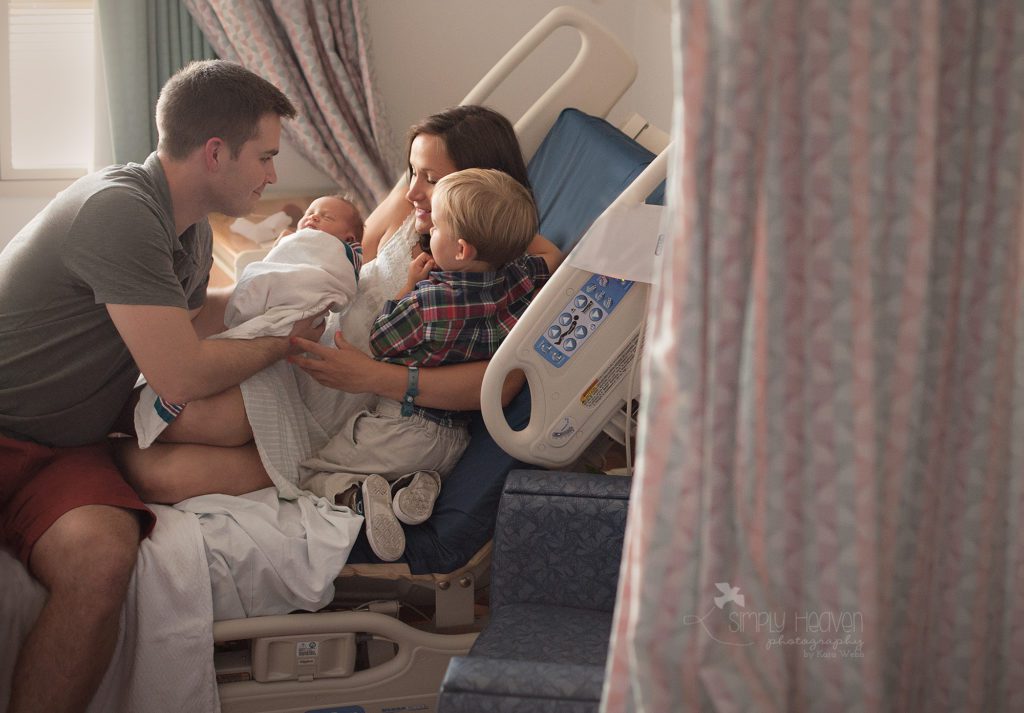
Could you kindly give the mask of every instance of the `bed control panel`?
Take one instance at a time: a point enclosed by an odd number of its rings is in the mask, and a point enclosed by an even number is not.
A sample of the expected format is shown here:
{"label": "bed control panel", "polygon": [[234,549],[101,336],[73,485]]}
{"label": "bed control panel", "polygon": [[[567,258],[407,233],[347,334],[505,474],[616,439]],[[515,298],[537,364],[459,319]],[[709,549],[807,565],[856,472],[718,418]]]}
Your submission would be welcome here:
{"label": "bed control panel", "polygon": [[[500,447],[525,462],[558,469],[572,464],[611,420],[619,419],[623,404],[635,397],[639,389],[639,358],[643,350],[644,320],[650,285],[644,282],[608,276],[566,264],[559,268],[533,301],[492,358],[484,377],[481,405],[486,426]],[[528,423],[513,430],[501,406],[500,395],[506,376],[516,368],[525,374],[530,393],[530,412]]]}
{"label": "bed control panel", "polygon": [[606,322],[608,317],[617,307],[633,285],[632,281],[593,274],[578,290],[537,340],[534,346],[535,351],[548,362],[557,368],[561,368],[584,347],[590,337]]}

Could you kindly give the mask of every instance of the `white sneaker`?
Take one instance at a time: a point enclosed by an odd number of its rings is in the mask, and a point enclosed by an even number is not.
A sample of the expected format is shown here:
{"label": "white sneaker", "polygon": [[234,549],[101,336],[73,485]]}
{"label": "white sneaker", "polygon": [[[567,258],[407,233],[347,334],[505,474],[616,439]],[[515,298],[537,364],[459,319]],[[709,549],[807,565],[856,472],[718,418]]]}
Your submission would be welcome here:
{"label": "white sneaker", "polygon": [[361,485],[363,510],[367,537],[372,550],[382,560],[390,562],[398,560],[404,552],[406,543],[404,532],[392,509],[391,486],[384,478],[378,475],[369,475]]}
{"label": "white sneaker", "polygon": [[392,505],[393,511],[400,522],[410,525],[417,525],[423,523],[431,516],[435,502],[439,494],[440,486],[440,477],[435,471],[420,471],[414,474],[407,485],[397,490],[394,496]]}

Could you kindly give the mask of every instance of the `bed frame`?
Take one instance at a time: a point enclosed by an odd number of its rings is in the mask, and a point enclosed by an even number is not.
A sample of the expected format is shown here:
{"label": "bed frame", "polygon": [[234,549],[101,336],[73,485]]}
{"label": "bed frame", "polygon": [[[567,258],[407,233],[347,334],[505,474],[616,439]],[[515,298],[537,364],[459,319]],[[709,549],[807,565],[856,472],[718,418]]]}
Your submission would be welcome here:
{"label": "bed frame", "polygon": [[[226,713],[340,713],[436,710],[439,687],[450,658],[468,652],[486,616],[481,587],[486,586],[490,551],[489,543],[465,564],[445,573],[413,574],[405,564],[348,564],[338,578],[336,604],[327,611],[214,622],[215,659],[222,710]],[[482,105],[527,56],[559,28],[571,28],[580,35],[580,49],[568,68],[514,124],[526,158],[530,159],[563,110],[572,106],[594,116],[605,117],[635,79],[637,67],[628,50],[608,31],[574,7],[559,7],[547,15],[510,50],[462,101]],[[643,131],[647,123],[633,116],[624,128],[661,152],[668,137],[656,130]],[[644,185],[665,171],[664,155],[654,163]],[[433,610],[432,616],[418,612],[418,608]],[[554,278],[562,283],[561,269]]]}

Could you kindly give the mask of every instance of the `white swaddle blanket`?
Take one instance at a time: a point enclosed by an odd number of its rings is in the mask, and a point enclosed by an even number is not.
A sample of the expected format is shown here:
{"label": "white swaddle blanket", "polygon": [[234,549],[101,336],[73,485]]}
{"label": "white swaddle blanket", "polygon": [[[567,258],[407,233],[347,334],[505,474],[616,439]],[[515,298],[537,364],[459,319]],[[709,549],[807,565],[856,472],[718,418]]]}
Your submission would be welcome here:
{"label": "white swaddle blanket", "polygon": [[342,311],[356,295],[358,271],[355,267],[352,247],[330,234],[311,228],[306,228],[284,238],[260,261],[246,265],[225,310],[225,324],[229,329],[217,337],[222,338],[253,338],[259,336],[283,336],[288,334],[294,322],[317,314],[326,309],[336,313]]}
{"label": "white swaddle blanket", "polygon": [[[327,309],[335,313],[343,310],[356,295],[359,258],[354,255],[351,247],[332,235],[312,228],[305,228],[281,240],[263,260],[246,266],[227,305],[224,322],[229,329],[210,338],[250,339],[262,336],[284,336],[289,333],[294,322],[316,315]],[[147,448],[177,415],[180,409],[159,399],[157,394],[148,384],[143,387],[133,416],[139,448]]]}

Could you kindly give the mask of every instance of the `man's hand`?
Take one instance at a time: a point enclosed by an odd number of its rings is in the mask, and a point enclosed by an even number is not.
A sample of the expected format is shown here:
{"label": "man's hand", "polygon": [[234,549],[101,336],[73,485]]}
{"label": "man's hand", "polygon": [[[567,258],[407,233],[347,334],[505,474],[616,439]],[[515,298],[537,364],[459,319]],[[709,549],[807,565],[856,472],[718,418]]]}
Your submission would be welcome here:
{"label": "man's hand", "polygon": [[317,315],[295,322],[288,336],[289,340],[289,347],[288,354],[298,354],[305,350],[296,344],[296,339],[307,340],[313,342],[317,342],[323,334],[325,329],[327,309]]}

